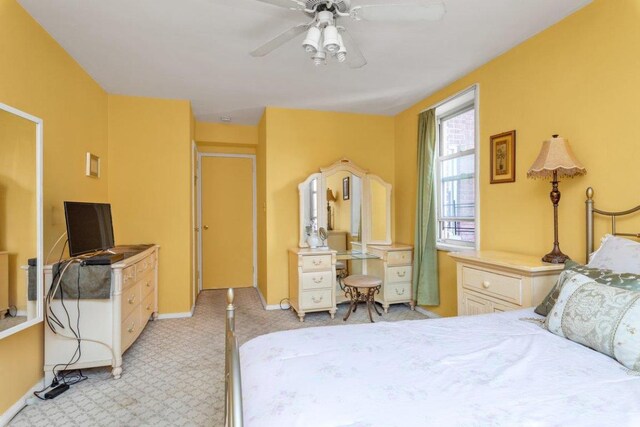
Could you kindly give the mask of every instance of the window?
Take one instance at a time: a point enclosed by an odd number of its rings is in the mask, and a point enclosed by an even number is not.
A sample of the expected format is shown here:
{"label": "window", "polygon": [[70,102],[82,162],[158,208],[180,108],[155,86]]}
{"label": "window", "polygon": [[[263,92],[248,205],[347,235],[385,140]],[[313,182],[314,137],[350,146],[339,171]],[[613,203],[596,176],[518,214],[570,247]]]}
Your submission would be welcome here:
{"label": "window", "polygon": [[476,247],[476,208],[477,204],[476,181],[476,121],[475,90],[463,94],[436,108],[437,127],[436,187],[438,240],[440,246],[451,246]]}

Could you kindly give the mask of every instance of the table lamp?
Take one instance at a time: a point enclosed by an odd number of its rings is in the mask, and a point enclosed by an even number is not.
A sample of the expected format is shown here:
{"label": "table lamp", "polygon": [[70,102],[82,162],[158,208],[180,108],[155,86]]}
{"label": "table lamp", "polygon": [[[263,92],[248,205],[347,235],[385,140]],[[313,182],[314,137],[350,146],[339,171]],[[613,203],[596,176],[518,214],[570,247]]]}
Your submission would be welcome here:
{"label": "table lamp", "polygon": [[550,193],[550,197],[554,210],[554,243],[553,250],[542,258],[542,261],[557,264],[565,262],[569,257],[561,252],[558,239],[558,205],[560,200],[561,194],[558,188],[558,177],[571,177],[585,174],[586,170],[582,164],[577,160],[568,143],[565,139],[554,134],[551,139],[543,142],[541,150],[537,158],[526,174],[528,178],[547,178],[551,177],[552,190]]}

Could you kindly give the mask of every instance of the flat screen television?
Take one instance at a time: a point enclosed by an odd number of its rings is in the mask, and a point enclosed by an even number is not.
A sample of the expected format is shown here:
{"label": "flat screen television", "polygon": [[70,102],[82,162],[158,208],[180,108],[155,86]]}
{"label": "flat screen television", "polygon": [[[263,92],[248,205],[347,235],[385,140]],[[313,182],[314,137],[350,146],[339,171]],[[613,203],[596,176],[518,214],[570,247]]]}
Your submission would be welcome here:
{"label": "flat screen television", "polygon": [[92,252],[109,249],[114,247],[114,237],[110,204],[100,203],[72,202],[66,200],[64,203],[69,251],[71,257]]}

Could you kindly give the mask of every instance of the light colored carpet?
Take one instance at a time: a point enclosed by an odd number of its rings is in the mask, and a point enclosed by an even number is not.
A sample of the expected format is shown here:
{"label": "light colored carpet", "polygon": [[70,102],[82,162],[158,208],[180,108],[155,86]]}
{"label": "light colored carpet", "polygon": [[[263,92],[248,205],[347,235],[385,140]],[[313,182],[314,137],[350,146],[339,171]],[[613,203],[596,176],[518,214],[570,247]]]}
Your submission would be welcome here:
{"label": "light colored carpet", "polygon": [[[224,341],[225,291],[204,291],[198,299],[193,318],[151,321],[137,341],[123,356],[123,376],[118,380],[111,379],[109,369],[98,368],[82,371],[90,377],[53,400],[37,402],[24,408],[10,423],[11,427],[37,426],[223,426],[224,396]],[[351,324],[368,322],[365,306],[361,306],[345,323],[342,318],[348,306],[340,305],[335,319],[331,320],[327,312],[307,314],[304,324],[300,323],[296,315],[290,311],[263,311],[256,289],[250,288],[236,290],[236,330],[241,343],[257,336],[275,331],[315,326]],[[375,314],[375,321],[394,321],[426,318],[403,305],[392,305],[389,313],[379,317]]]}

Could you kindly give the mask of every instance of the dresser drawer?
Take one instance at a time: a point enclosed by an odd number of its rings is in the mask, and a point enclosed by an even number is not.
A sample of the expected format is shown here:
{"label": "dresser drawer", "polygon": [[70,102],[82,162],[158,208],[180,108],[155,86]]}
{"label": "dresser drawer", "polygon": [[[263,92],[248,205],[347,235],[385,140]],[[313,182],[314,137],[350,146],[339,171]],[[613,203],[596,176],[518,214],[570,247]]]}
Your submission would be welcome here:
{"label": "dresser drawer", "polygon": [[121,340],[122,352],[124,352],[135,340],[139,334],[142,328],[142,325],[140,321],[140,305],[138,305],[134,311],[122,322],[121,327]]}
{"label": "dresser drawer", "polygon": [[136,271],[135,265],[133,265],[123,269],[122,274],[122,288],[124,289],[134,284],[136,275],[135,274],[135,269]]}
{"label": "dresser drawer", "polygon": [[141,316],[141,320],[140,324],[144,327],[144,326],[154,311],[155,307],[155,295],[152,293],[144,297],[144,298],[140,307]]}
{"label": "dresser drawer", "polygon": [[474,290],[486,295],[492,296],[518,305],[522,305],[522,278],[510,276],[475,269],[468,267],[462,267],[462,286],[468,289]]}
{"label": "dresser drawer", "polygon": [[302,256],[302,270],[306,272],[307,271],[314,271],[331,270],[331,255],[316,255],[312,256]]}
{"label": "dresser drawer", "polygon": [[384,296],[386,300],[390,302],[407,301],[411,300],[412,297],[411,292],[411,283],[398,283],[394,284],[385,284],[384,291],[385,295]]}
{"label": "dresser drawer", "polygon": [[138,279],[138,285],[140,288],[140,293],[142,300],[149,294],[154,292],[155,286],[155,275],[153,271],[151,271]]}
{"label": "dresser drawer", "polygon": [[141,298],[140,288],[139,283],[122,291],[121,300],[121,318],[125,318],[140,304]]}
{"label": "dresser drawer", "polygon": [[412,276],[412,266],[399,266],[397,267],[388,267],[387,272],[386,283],[392,283],[411,282]]}
{"label": "dresser drawer", "polygon": [[388,265],[404,265],[412,263],[412,251],[392,251],[388,253],[387,261]]}
{"label": "dresser drawer", "polygon": [[154,268],[155,264],[155,259],[153,255],[149,255],[149,256],[140,261],[135,264],[136,273],[136,277],[140,277],[140,275],[144,274],[149,271],[150,271]]}
{"label": "dresser drawer", "polygon": [[303,290],[323,288],[331,288],[332,284],[332,271],[320,271],[318,272],[314,272],[302,273],[302,288]]}
{"label": "dresser drawer", "polygon": [[306,310],[326,308],[330,308],[333,306],[332,301],[331,295],[332,289],[327,289],[325,290],[303,291],[300,296],[300,305],[302,310]]}

